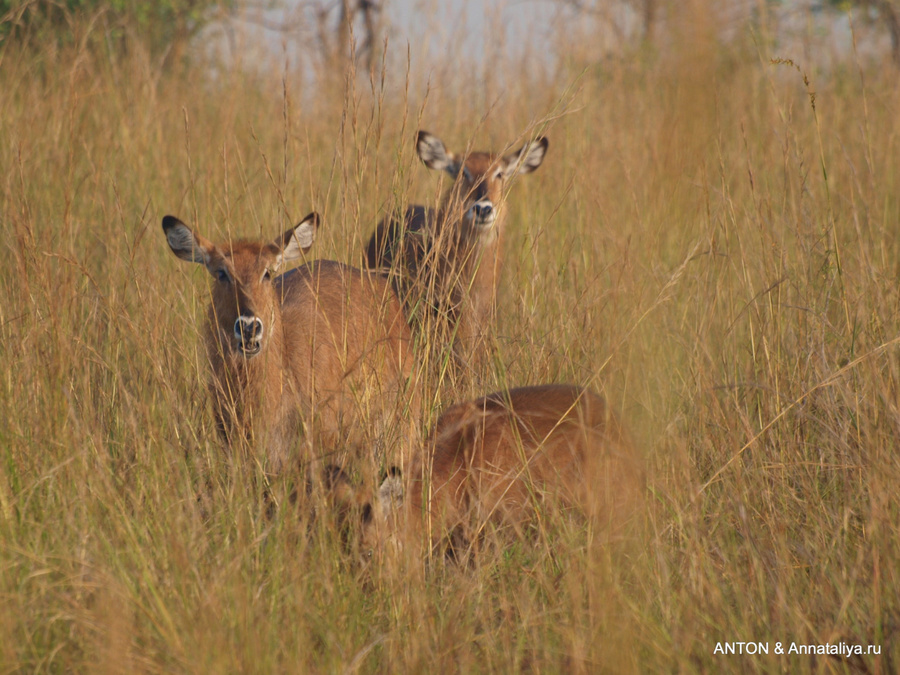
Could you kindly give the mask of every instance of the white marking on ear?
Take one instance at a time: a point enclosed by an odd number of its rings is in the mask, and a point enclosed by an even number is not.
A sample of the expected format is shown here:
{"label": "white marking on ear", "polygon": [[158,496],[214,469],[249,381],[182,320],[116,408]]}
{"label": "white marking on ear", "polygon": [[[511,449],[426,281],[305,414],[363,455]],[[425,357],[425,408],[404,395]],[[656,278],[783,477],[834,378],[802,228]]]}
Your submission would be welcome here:
{"label": "white marking on ear", "polygon": [[188,226],[173,216],[164,216],[162,224],[168,245],[174,254],[179,258],[186,261],[207,264],[209,260],[209,251],[202,246]]}
{"label": "white marking on ear", "polygon": [[453,154],[448,152],[442,141],[437,137],[425,131],[419,130],[417,140],[417,152],[420,158],[429,168],[437,170],[446,171],[454,176],[458,173],[459,169]]}
{"label": "white marking on ear", "polygon": [[299,258],[311,248],[314,242],[319,221],[318,213],[312,212],[297,225],[282,236],[281,250],[276,259],[276,265],[280,265],[286,262],[290,262]]}
{"label": "white marking on ear", "polygon": [[379,488],[378,492],[377,501],[381,517],[387,518],[404,503],[404,491],[402,478],[397,473],[386,477]]}
{"label": "white marking on ear", "polygon": [[518,152],[508,155],[503,158],[503,169],[504,177],[508,179],[517,173],[522,175],[530,173],[539,167],[543,161],[548,147],[548,140],[542,137],[524,146]]}

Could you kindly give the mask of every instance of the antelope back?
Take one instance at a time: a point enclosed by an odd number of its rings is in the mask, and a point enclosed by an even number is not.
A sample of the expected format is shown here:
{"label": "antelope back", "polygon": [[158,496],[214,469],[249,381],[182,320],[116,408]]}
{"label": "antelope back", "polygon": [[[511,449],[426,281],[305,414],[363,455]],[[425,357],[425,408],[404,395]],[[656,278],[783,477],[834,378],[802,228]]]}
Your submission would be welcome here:
{"label": "antelope back", "polygon": [[[618,499],[609,494],[597,495],[598,484],[613,469],[615,483],[623,480],[622,472],[633,473],[635,458],[618,420],[599,396],[585,389],[562,384],[514,389],[453,406],[441,416],[430,437],[431,463],[421,474],[430,476],[431,513],[444,514],[452,520],[474,511],[479,519],[493,517],[517,523],[528,517],[532,507],[546,496],[563,505],[579,506],[594,516],[605,506],[612,506]],[[422,492],[412,487],[410,495],[413,510]],[[413,477],[420,475],[413,467]]]}
{"label": "antelope back", "polygon": [[[530,518],[539,504],[551,503],[566,508],[573,506],[612,533],[622,532],[641,499],[644,479],[642,465],[617,417],[597,394],[583,388],[566,385],[547,385],[509,390],[452,406],[441,415],[420,453],[411,466],[405,486],[392,476],[381,485],[373,512],[383,520],[393,519],[407,533],[418,533],[436,542],[492,519],[517,526]],[[370,530],[377,530],[379,520],[376,516]]]}

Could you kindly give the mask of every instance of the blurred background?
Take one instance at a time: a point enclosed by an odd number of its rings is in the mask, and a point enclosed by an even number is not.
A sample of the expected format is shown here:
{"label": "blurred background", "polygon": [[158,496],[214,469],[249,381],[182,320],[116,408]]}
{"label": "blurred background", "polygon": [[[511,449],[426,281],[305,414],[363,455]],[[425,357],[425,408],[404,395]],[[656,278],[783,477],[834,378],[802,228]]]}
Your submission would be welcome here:
{"label": "blurred background", "polygon": [[408,65],[416,87],[440,81],[459,69],[484,77],[488,71],[506,72],[505,65],[513,61],[526,69],[558,75],[565,63],[574,59],[600,65],[654,50],[663,55],[689,31],[702,31],[722,43],[751,39],[759,50],[814,64],[819,69],[834,68],[856,51],[865,58],[900,62],[900,10],[892,0],[725,0],[720,2],[649,0],[355,0],[164,0],[152,3],[124,0],[4,0],[0,5],[4,39],[42,33],[42,38],[59,39],[74,28],[73,21],[91,20],[123,44],[140,40],[165,61],[174,62],[186,54],[208,58],[221,68],[237,63],[249,69],[283,68],[285,63],[315,86],[314,75],[326,66],[332,70],[351,58],[359,67],[376,72]]}

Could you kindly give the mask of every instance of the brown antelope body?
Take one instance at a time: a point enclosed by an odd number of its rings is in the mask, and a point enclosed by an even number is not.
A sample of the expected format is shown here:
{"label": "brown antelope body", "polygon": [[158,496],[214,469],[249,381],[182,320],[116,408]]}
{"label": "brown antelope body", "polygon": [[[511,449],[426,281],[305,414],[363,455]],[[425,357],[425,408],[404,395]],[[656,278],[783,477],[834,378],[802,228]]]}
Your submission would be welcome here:
{"label": "brown antelope body", "polygon": [[621,424],[601,397],[587,389],[568,385],[544,385],[510,390],[452,406],[441,415],[425,444],[424,452],[414,458],[406,482],[394,475],[383,482],[373,508],[365,510],[370,515],[367,535],[376,543],[383,534],[394,535],[397,528],[437,543],[463,535],[463,540],[472,538],[488,520],[517,527],[529,520],[542,503],[576,508],[612,533],[621,533],[640,498],[643,478],[642,465]]}
{"label": "brown antelope body", "polygon": [[401,219],[391,217],[380,222],[367,245],[367,267],[388,269],[399,276],[400,286],[410,308],[421,306],[431,311],[437,319],[438,327],[449,332],[440,338],[453,338],[459,356],[483,352],[484,342],[492,323],[501,268],[501,256],[504,227],[504,193],[507,183],[514,175],[531,173],[542,164],[549,142],[543,137],[527,143],[516,152],[501,156],[486,152],[473,152],[461,157],[449,152],[439,138],[425,131],[418,131],[417,153],[427,167],[451,174],[455,181],[436,210],[418,205],[409,205]]}
{"label": "brown antelope body", "polygon": [[275,272],[286,263],[299,259],[313,245],[319,216],[312,214],[273,242],[238,241],[213,244],[170,215],[162,220],[169,248],[181,259],[203,264],[213,277],[205,340],[211,370],[210,391],[217,425],[229,446],[246,441],[254,448],[264,449],[270,471],[277,472],[285,466],[300,437],[328,448],[341,444],[379,443],[379,439],[353,437],[351,431],[372,426],[358,423],[360,412],[380,412],[376,427],[381,435],[405,413],[418,424],[418,395],[406,395],[412,364],[409,349],[409,331],[400,305],[385,278],[330,261],[313,261],[279,275]]}

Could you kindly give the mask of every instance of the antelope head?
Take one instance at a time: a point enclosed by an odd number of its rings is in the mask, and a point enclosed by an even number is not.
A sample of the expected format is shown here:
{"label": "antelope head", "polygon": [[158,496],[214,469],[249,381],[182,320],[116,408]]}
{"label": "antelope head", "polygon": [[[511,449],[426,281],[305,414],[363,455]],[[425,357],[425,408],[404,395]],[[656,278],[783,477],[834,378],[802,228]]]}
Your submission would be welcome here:
{"label": "antelope head", "polygon": [[281,300],[279,290],[274,282],[279,271],[285,264],[298,259],[308,251],[313,244],[320,218],[316,213],[312,213],[272,242],[237,241],[213,244],[173,216],[163,217],[162,226],[169,246],[174,254],[182,260],[203,264],[213,277],[211,319],[222,349],[228,353],[251,359],[263,351],[278,328],[281,320]]}
{"label": "antelope head", "polygon": [[446,216],[450,222],[458,219],[462,235],[480,236],[492,232],[497,222],[504,186],[514,175],[531,173],[542,164],[549,142],[543,137],[527,143],[517,151],[501,156],[485,152],[472,152],[462,157],[448,151],[441,139],[425,131],[419,131],[416,146],[419,157],[429,168],[447,172],[456,179],[444,205]]}

